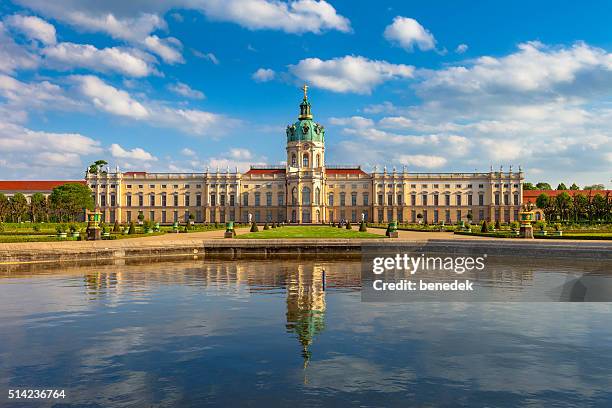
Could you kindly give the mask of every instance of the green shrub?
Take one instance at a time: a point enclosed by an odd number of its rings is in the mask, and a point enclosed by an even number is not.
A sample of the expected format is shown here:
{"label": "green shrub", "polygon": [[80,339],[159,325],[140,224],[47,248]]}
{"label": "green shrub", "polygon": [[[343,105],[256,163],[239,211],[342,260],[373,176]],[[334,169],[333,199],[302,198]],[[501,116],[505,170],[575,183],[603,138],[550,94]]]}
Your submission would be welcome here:
{"label": "green shrub", "polygon": [[352,227],[350,221],[347,221],[345,229],[346,228],[348,230],[352,229]]}
{"label": "green shrub", "polygon": [[517,221],[515,221],[510,224],[510,226],[512,231],[517,231],[519,229],[520,225]]}
{"label": "green shrub", "polygon": [[113,228],[113,232],[116,232],[117,233],[121,231],[121,229],[120,225],[118,221],[115,221]]}
{"label": "green shrub", "polygon": [[269,227],[267,221],[264,225],[263,230],[269,230]]}
{"label": "green shrub", "polygon": [[342,228],[342,224],[340,221],[338,224],[338,228]]}
{"label": "green shrub", "polygon": [[496,220],[495,224],[495,228],[496,230],[500,230],[501,228],[500,221],[498,220]]}
{"label": "green shrub", "polygon": [[36,224],[33,226],[33,230],[36,232],[40,232],[40,225]]}
{"label": "green shrub", "polygon": [[131,222],[129,226],[128,234],[131,235],[136,234],[136,228],[134,222]]}
{"label": "green shrub", "polygon": [[253,221],[250,229],[250,232],[258,232],[259,230],[257,224],[254,222]]}
{"label": "green shrub", "polygon": [[367,232],[367,229],[366,224],[363,220],[360,224],[359,231],[362,232]]}

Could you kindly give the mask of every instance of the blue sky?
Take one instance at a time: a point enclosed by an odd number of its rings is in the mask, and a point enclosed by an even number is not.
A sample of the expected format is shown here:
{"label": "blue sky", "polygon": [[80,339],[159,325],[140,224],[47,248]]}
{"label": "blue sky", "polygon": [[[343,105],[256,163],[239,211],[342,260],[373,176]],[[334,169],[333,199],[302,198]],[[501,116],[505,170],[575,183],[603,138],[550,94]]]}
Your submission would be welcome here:
{"label": "blue sky", "polygon": [[250,163],[281,163],[284,158],[284,127],[296,119],[302,83],[308,83],[315,119],[326,127],[327,162],[393,166],[415,172],[469,171],[522,165],[528,181],[541,181],[609,185],[612,174],[612,106],[612,38],[609,33],[610,2],[589,2],[588,7],[574,2],[478,2],[474,1],[388,2],[233,0],[107,1],[85,0],[18,0],[0,4],[0,178],[79,178],[88,163],[101,157],[122,169],[157,171],[202,171],[208,166],[246,169]]}

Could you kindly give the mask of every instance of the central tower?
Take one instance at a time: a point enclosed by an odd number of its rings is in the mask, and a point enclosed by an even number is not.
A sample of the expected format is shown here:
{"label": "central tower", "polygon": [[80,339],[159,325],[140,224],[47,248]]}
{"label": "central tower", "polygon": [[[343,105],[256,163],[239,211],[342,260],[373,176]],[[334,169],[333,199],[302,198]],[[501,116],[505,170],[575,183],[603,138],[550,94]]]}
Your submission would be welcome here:
{"label": "central tower", "polygon": [[310,103],[308,99],[308,86],[304,85],[302,89],[304,98],[300,104],[300,112],[297,122],[286,127],[287,142],[286,146],[287,156],[287,173],[288,210],[287,219],[299,223],[317,223],[324,222],[324,215],[322,199],[325,169],[324,158],[325,151],[324,140],[325,130],[323,126],[313,120]]}

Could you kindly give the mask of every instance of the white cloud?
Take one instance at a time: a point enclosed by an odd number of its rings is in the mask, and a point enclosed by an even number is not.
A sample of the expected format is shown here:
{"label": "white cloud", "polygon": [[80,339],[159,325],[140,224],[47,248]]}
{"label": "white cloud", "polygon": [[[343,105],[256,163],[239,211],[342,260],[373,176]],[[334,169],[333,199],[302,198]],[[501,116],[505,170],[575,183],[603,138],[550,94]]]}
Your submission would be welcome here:
{"label": "white cloud", "polygon": [[0,20],[0,72],[8,73],[11,74],[20,69],[33,69],[39,66],[39,59],[36,55],[31,53],[27,50],[16,43],[6,30],[4,24]]}
{"label": "white cloud", "polygon": [[77,133],[56,133],[32,130],[19,125],[8,122],[3,118],[0,122],[0,151],[2,151],[2,166],[0,166],[0,177],[9,178],[18,178],[22,177],[47,179],[51,177],[75,177],[82,174],[83,165],[81,160],[82,156],[102,153],[100,142]]}
{"label": "white cloud", "polygon": [[303,33],[307,32],[320,33],[327,30],[337,30],[343,32],[351,32],[350,23],[348,19],[338,14],[334,7],[324,0],[297,0],[289,2],[283,2],[275,0],[175,0],[170,2],[166,0],[150,0],[146,2],[119,2],[113,1],[101,2],[93,0],[76,1],[70,0],[17,0],[17,2],[47,15],[89,31],[99,31],[107,33],[116,38],[132,41],[141,41],[156,30],[167,28],[166,24],[160,16],[165,14],[169,9],[184,9],[199,10],[211,19],[235,23],[252,30],[268,29],[281,30],[290,33]]}
{"label": "white cloud", "polygon": [[385,128],[394,129],[403,129],[412,128],[414,125],[414,121],[408,118],[400,116],[393,117],[385,117],[379,121],[381,127]]}
{"label": "white cloud", "polygon": [[186,133],[202,136],[216,136],[237,125],[238,121],[220,114],[192,109],[176,109],[163,106],[155,107],[154,124],[178,129]]}
{"label": "white cloud", "polygon": [[461,54],[465,53],[468,49],[469,48],[467,44],[463,44],[463,43],[457,46],[455,50],[456,53]]}
{"label": "white cloud", "polygon": [[97,108],[108,113],[137,120],[146,120],[148,125],[155,126],[173,128],[185,133],[202,136],[215,137],[222,134],[238,125],[240,121],[225,115],[194,109],[186,109],[174,108],[162,102],[156,101],[145,101],[141,102],[133,98],[127,91],[116,88],[106,83],[96,76],[91,75],[81,76],[76,75],[71,77],[72,81],[77,84],[77,91],[84,99],[91,103]]}
{"label": "white cloud", "polygon": [[75,76],[71,77],[79,84],[79,91],[92,102],[96,107],[110,113],[122,116],[130,117],[136,119],[142,119],[149,116],[149,111],[140,103],[132,99],[128,93],[107,84],[97,77],[90,75],[85,76]]}
{"label": "white cloud", "polygon": [[219,59],[217,58],[215,54],[211,52],[205,53],[195,49],[190,50],[192,51],[193,55],[199,58],[208,60],[214,64],[215,65],[219,65],[220,63]]}
{"label": "white cloud", "polygon": [[118,144],[112,143],[109,150],[113,158],[128,159],[142,161],[157,161],[157,158],[150,153],[141,148],[134,148],[128,151]]}
{"label": "white cloud", "polygon": [[188,98],[197,99],[204,99],[205,95],[201,91],[195,90],[190,87],[186,84],[180,82],[176,82],[178,83],[168,85],[167,88],[171,91],[177,94]]}
{"label": "white cloud", "polygon": [[56,43],[56,31],[53,25],[38,17],[32,16],[27,16],[15,14],[10,16],[5,19],[6,23],[13,28],[21,32],[31,39],[37,40],[47,45],[51,45]]}
{"label": "white cloud", "polygon": [[183,148],[181,151],[181,154],[187,156],[191,157],[195,157],[197,155],[195,151],[191,149],[187,148]]}
{"label": "white cloud", "polygon": [[[601,85],[600,81],[612,82],[612,55],[599,48],[591,47],[583,43],[578,43],[570,47],[552,48],[537,42],[519,44],[519,51],[504,57],[498,58],[487,56],[480,57],[469,66],[455,66],[437,71],[423,72],[425,79],[417,88],[421,95],[428,98],[440,94],[445,98],[466,95],[472,98],[476,95],[496,95],[506,99],[512,94],[525,98],[545,94],[549,97],[557,94],[580,95],[585,92],[597,91]],[[574,85],[579,78],[581,86]]]}
{"label": "white cloud", "polygon": [[180,50],[182,46],[181,42],[177,39],[172,37],[164,38],[160,38],[154,34],[145,38],[143,42],[146,48],[158,55],[162,58],[164,62],[171,64],[184,63],[184,60]]}
{"label": "white cloud", "polygon": [[398,160],[401,164],[411,166],[426,168],[435,168],[443,166],[447,163],[447,159],[443,157],[439,156],[429,155],[399,155]]}
{"label": "white cloud", "polygon": [[[0,96],[6,99],[4,107],[15,113],[20,109],[30,109],[34,108],[48,110],[72,110],[81,108],[81,104],[66,94],[60,86],[46,81],[25,83],[7,75],[0,74]],[[3,116],[10,112],[3,112]]]}
{"label": "white cloud", "polygon": [[323,0],[298,0],[287,3],[278,1],[266,0],[200,0],[195,6],[212,19],[233,22],[252,30],[265,29],[276,29],[291,33],[302,33],[306,32],[321,33],[322,31],[334,29],[343,32],[351,31],[349,20],[338,14],[332,5]]}
{"label": "white cloud", "polygon": [[67,4],[61,1],[48,2],[46,1],[32,1],[34,8],[43,10],[53,17],[89,32],[102,32],[107,34],[114,38],[135,42],[143,41],[153,31],[159,29],[166,29],[166,22],[156,14],[152,13],[139,13],[133,16],[116,17],[112,12],[95,12],[87,9],[87,5],[83,2],[84,9],[80,10],[79,4]]}
{"label": "white cloud", "polygon": [[397,44],[408,51],[412,51],[415,46],[424,51],[434,49],[436,42],[434,36],[417,21],[414,19],[400,16],[396,16],[391,24],[385,28],[384,37],[389,41]]}
{"label": "white cloud", "polygon": [[329,120],[330,124],[340,126],[347,126],[351,128],[363,128],[370,127],[374,126],[374,120],[360,116],[354,116],[350,117],[341,118],[333,117]]}
{"label": "white cloud", "polygon": [[252,78],[257,82],[266,82],[270,81],[274,79],[276,74],[274,70],[270,69],[259,68],[254,74],[253,72]]}
{"label": "white cloud", "polygon": [[360,56],[346,56],[327,60],[322,60],[318,58],[309,58],[302,60],[296,65],[289,66],[290,72],[300,79],[320,88],[342,93],[351,92],[365,94],[370,94],[373,88],[388,80],[403,78],[412,78],[415,67],[401,64],[394,64],[384,61],[371,60]]}
{"label": "white cloud", "polygon": [[241,159],[239,160],[251,159],[254,157],[253,153],[247,149],[243,148],[231,148],[229,152],[229,156],[234,159]]}
{"label": "white cloud", "polygon": [[147,76],[155,71],[144,58],[141,53],[134,50],[123,49],[116,47],[99,49],[92,45],[68,43],[58,43],[60,44],[43,49],[42,52],[52,66],[60,69],[83,68],[99,72],[117,72],[128,76],[137,77]]}

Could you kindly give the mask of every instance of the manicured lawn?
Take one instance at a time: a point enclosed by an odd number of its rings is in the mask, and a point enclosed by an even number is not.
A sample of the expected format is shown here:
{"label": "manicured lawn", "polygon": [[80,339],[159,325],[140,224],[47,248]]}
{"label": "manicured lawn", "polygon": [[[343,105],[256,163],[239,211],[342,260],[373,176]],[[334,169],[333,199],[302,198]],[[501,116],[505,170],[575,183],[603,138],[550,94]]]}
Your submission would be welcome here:
{"label": "manicured lawn", "polygon": [[327,226],[285,226],[281,228],[275,228],[264,231],[260,225],[259,232],[241,234],[236,237],[240,239],[281,239],[304,238],[317,238],[330,239],[337,238],[341,239],[362,238],[386,238],[386,236],[367,232],[360,232],[356,230],[348,230],[344,228],[340,228]]}

